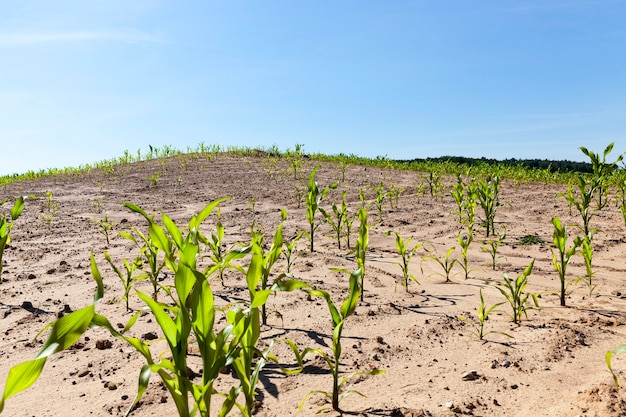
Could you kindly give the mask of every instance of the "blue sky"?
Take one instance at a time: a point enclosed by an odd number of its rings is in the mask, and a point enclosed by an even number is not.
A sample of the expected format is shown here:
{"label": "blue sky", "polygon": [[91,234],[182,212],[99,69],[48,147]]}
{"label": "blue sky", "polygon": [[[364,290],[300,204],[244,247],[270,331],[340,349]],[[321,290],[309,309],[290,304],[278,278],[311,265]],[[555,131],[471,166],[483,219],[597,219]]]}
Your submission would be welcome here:
{"label": "blue sky", "polygon": [[626,151],[626,1],[613,0],[435,1],[369,0],[305,1],[292,0],[226,1],[108,0],[0,1],[0,175],[52,167],[76,166],[119,156],[125,151],[167,145],[180,149],[205,144],[291,148],[297,143],[304,144],[304,151],[409,158],[447,155],[501,158],[536,158],[584,160],[579,145],[601,152],[609,142],[616,142],[614,153]]}

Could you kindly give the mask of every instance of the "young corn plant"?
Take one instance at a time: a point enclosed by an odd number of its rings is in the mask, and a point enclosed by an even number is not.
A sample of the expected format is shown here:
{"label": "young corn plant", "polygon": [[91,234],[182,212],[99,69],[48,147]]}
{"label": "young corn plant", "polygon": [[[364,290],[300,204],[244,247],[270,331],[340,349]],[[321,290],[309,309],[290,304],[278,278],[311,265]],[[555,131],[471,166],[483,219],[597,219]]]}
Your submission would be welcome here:
{"label": "young corn plant", "polygon": [[359,191],[359,197],[361,204],[361,208],[366,209],[367,209],[367,196],[365,192],[365,188],[361,188]]}
{"label": "young corn plant", "polygon": [[413,280],[415,283],[419,284],[419,282],[415,276],[409,272],[409,267],[410,261],[415,252],[420,249],[423,245],[422,243],[418,243],[409,249],[409,246],[413,238],[411,236],[405,241],[397,231],[390,231],[384,234],[389,237],[392,233],[395,235],[396,247],[401,258],[401,262],[396,262],[401,268],[403,276],[403,282],[406,292],[409,292],[409,279]]}
{"label": "young corn plant", "polygon": [[300,240],[304,233],[305,232],[300,232],[293,237],[289,239],[284,239],[283,243],[284,245],[283,253],[284,253],[286,260],[286,273],[289,274],[291,273],[291,268],[297,256],[294,255],[298,241]]}
{"label": "young corn plant", "polygon": [[473,234],[466,235],[460,235],[457,237],[457,241],[461,249],[461,257],[458,263],[463,270],[466,281],[469,277],[469,274],[474,270],[469,268],[468,251],[470,246],[473,241]]}
{"label": "young corn plant", "polygon": [[[303,289],[306,293],[313,297],[321,297],[325,299],[329,308],[332,320],[333,331],[332,334],[332,355],[319,348],[315,351],[322,357],[329,367],[332,377],[332,391],[315,390],[308,393],[303,399],[299,407],[300,411],[304,404],[312,395],[322,395],[330,400],[332,409],[341,413],[340,404],[341,400],[352,394],[364,395],[358,391],[342,389],[346,382],[355,375],[376,375],[386,371],[376,369],[367,371],[358,371],[342,378],[340,369],[342,348],[341,341],[343,328],[347,318],[353,314],[357,306],[361,290],[361,286],[363,270],[359,268],[351,273],[350,278],[350,287],[348,295],[339,308],[333,302],[328,292],[316,289]],[[323,409],[318,412],[326,411]]]}
{"label": "young corn plant", "polygon": [[422,178],[425,179],[428,185],[428,189],[431,196],[435,198],[440,196],[443,193],[444,189],[443,181],[442,177],[442,173],[436,170],[431,170],[425,175],[421,175]]}
{"label": "young corn plant", "polygon": [[[511,306],[512,313],[509,315],[515,324],[520,324],[522,319],[522,315],[527,316],[527,311],[531,309],[539,309],[537,294],[526,292],[526,286],[534,265],[534,258],[526,269],[514,279],[509,278],[507,274],[503,274],[503,280],[496,283],[496,287],[505,298],[507,303]],[[529,299],[532,299],[534,306],[528,306]]]}
{"label": "young corn plant", "polygon": [[221,214],[218,207],[217,214],[217,222],[215,226],[215,232],[211,234],[211,238],[206,240],[203,234],[199,238],[204,245],[209,249],[209,259],[214,263],[202,272],[208,277],[212,276],[214,272],[218,272],[218,277],[223,286],[224,283],[224,271],[231,269],[244,273],[243,269],[237,265],[233,265],[232,261],[245,257],[249,250],[249,247],[243,247],[229,250],[225,250],[223,242],[225,231],[224,227],[221,221]]}
{"label": "young corn plant", "polygon": [[496,212],[499,205],[498,200],[500,184],[499,176],[493,176],[489,181],[482,180],[478,181],[477,186],[478,196],[478,200],[483,210],[485,217],[483,224],[486,230],[486,237],[490,237],[491,233],[495,233],[495,229],[494,224]]}
{"label": "young corn plant", "polygon": [[105,238],[107,247],[110,243],[110,236],[113,230],[114,222],[108,220],[108,216],[106,214],[98,223],[99,229],[99,233],[103,235]]}
{"label": "young corn plant", "polygon": [[360,284],[360,290],[361,302],[364,298],[364,286],[365,270],[366,254],[369,241],[369,226],[367,222],[368,216],[366,209],[361,208],[357,213],[360,222],[359,231],[359,236],[358,236],[355,248],[355,258],[358,268],[362,271],[359,275],[360,279],[359,286]]}
{"label": "young corn plant", "polygon": [[[3,255],[5,249],[11,240],[10,233],[15,221],[21,214],[24,208],[24,201],[23,197],[17,198],[12,207],[8,216],[7,216],[0,212],[0,283],[2,282],[3,262]],[[0,206],[4,205],[8,200],[0,201]]]}
{"label": "young corn plant", "polygon": [[466,186],[466,195],[464,205],[464,220],[468,230],[468,235],[473,235],[476,213],[476,209],[478,202],[479,197],[478,184],[474,179]]}
{"label": "young corn plant", "polygon": [[[246,317],[249,322],[248,327],[238,327],[243,331],[240,341],[241,347],[232,365],[240,382],[240,391],[244,394],[245,404],[238,407],[244,416],[253,416],[257,407],[255,399],[257,394],[256,390],[262,370],[268,359],[272,358],[269,352],[273,345],[273,341],[268,347],[262,351],[257,348],[261,330],[261,321],[265,312],[265,305],[269,296],[277,291],[292,291],[297,289],[310,287],[309,285],[299,280],[287,279],[285,274],[281,274],[270,286],[262,282],[267,280],[268,266],[270,262],[275,261],[273,257],[276,252],[271,249],[269,254],[264,254],[261,240],[253,237],[250,251],[252,258],[246,274],[246,281],[250,298],[250,303],[247,309],[237,307],[229,312],[229,321],[239,322]],[[280,231],[275,234],[282,236]],[[275,241],[273,245],[278,243],[275,236]],[[279,229],[283,227],[281,222]]]}
{"label": "young corn plant", "polygon": [[[479,321],[479,325],[474,325],[474,333],[478,338],[480,340],[484,340],[484,338],[490,334],[500,334],[509,337],[513,337],[508,334],[503,332],[497,331],[485,331],[485,323],[488,319],[490,313],[498,307],[505,303],[503,302],[497,303],[489,307],[486,306],[482,292],[482,288],[479,291],[480,300],[480,304],[477,310],[477,316]],[[466,319],[461,318],[462,322]]]}
{"label": "young corn plant", "polygon": [[337,184],[331,184],[330,186],[320,189],[317,182],[315,180],[315,175],[320,166],[316,166],[311,172],[308,183],[308,192],[306,198],[306,213],[308,222],[310,227],[307,235],[310,241],[310,252],[314,252],[314,234],[316,230],[323,222],[316,222],[315,215],[319,209],[319,205],[328,192],[333,189],[337,188]]}
{"label": "young corn plant", "polygon": [[463,183],[462,177],[459,173],[457,176],[457,183],[452,186],[450,193],[453,198],[455,202],[457,207],[455,213],[458,217],[459,224],[464,224],[464,215],[466,203],[465,194],[465,186]]}
{"label": "young corn plant", "polygon": [[351,247],[351,235],[354,222],[358,217],[358,210],[357,212],[352,215],[351,215],[347,213],[345,218],[344,220],[346,245],[349,250]]}
{"label": "young corn plant", "polygon": [[428,259],[432,259],[443,269],[443,273],[436,272],[435,275],[441,276],[445,278],[445,282],[451,282],[452,269],[456,263],[459,263],[459,260],[455,258],[451,258],[451,256],[455,250],[455,247],[451,247],[447,252],[445,257],[438,257],[434,248],[425,248],[428,255],[423,257],[420,263],[420,268],[423,274],[423,262]]}
{"label": "young corn plant", "polygon": [[611,360],[614,355],[617,355],[622,354],[626,352],[626,344],[623,344],[614,349],[607,352],[605,358],[606,364],[611,374],[614,381],[615,386],[619,388],[619,384],[616,372],[613,369],[611,364]]}
{"label": "young corn plant", "polygon": [[58,201],[53,199],[53,195],[51,191],[47,191],[45,200],[41,204],[41,213],[40,217],[47,225],[50,230],[53,221],[56,216],[58,209],[59,205]]}
{"label": "young corn plant", "polygon": [[295,144],[295,151],[287,151],[287,158],[290,165],[290,169],[293,173],[294,179],[298,180],[302,167],[303,169],[303,160],[302,158],[303,154],[303,150],[304,144]]}
{"label": "young corn plant", "polygon": [[497,260],[498,256],[497,257],[497,252],[500,246],[506,237],[506,229],[504,225],[502,225],[502,233],[498,237],[498,239],[488,239],[482,242],[488,246],[481,247],[481,250],[488,253],[491,257],[492,263],[491,261],[492,270],[496,269]]}
{"label": "young corn plant", "polygon": [[560,220],[557,216],[551,220],[554,226],[553,241],[554,245],[558,251],[558,254],[555,254],[554,249],[551,248],[554,268],[555,268],[559,275],[560,283],[560,306],[566,306],[565,296],[567,287],[576,281],[575,279],[566,284],[565,276],[567,268],[573,256],[577,253],[579,248],[583,243],[583,239],[576,237],[573,242],[573,246],[567,248],[568,233],[566,226],[562,225]]}
{"label": "young corn plant", "polygon": [[[168,293],[173,304],[161,304],[139,291],[136,292],[161,329],[168,346],[168,355],[160,355],[156,362],[148,344],[137,338],[125,336],[125,332],[133,326],[140,314],[135,314],[120,333],[107,318],[95,312],[96,303],[104,297],[104,287],[93,253],[91,257],[91,269],[97,288],[93,304],[64,316],[52,323],[48,337],[36,358],[13,367],[9,372],[0,405],[0,412],[10,397],[28,388],[38,379],[49,355],[69,349],[90,327],[101,327],[107,329],[113,336],[130,344],[144,357],[146,363],[141,369],[136,397],[125,416],[129,416],[145,392],[152,372],[158,374],[173,400],[180,417],[189,417],[198,414],[203,417],[212,415],[211,399],[217,393],[213,385],[220,375],[220,369],[233,363],[241,351],[241,339],[250,330],[251,320],[247,314],[227,314],[227,325],[219,331],[214,330],[216,308],[213,303],[213,296],[206,277],[195,268],[199,250],[198,237],[200,224],[220,200],[210,204],[197,215],[192,218],[186,236],[169,220],[164,220],[168,232],[146,215],[149,222],[150,233],[167,257],[167,265],[175,274],[175,285]],[[194,384],[187,362],[187,352],[191,343],[196,343],[202,362],[201,381]],[[232,386],[218,410],[220,416],[226,416],[235,405],[241,387]],[[173,246],[177,247],[173,252],[169,249]]]}
{"label": "young corn plant", "polygon": [[592,278],[597,273],[593,269],[592,265],[593,255],[593,248],[590,236],[586,236],[582,241],[581,245],[580,250],[584,260],[586,271],[584,277],[582,277],[587,287],[589,292],[590,297],[597,286],[597,284],[592,284]]}
{"label": "young corn plant", "polygon": [[619,155],[615,162],[607,163],[606,158],[610,152],[611,153],[614,146],[614,141],[605,148],[602,157],[584,147],[578,148],[589,158],[592,165],[593,175],[594,179],[599,183],[596,190],[596,195],[597,209],[600,210],[605,207],[608,202],[605,197],[608,193],[609,179],[614,170],[617,168],[618,163],[622,162],[624,158],[624,154]]}
{"label": "young corn plant", "polygon": [[[174,273],[174,287],[164,287],[171,301],[167,305],[159,303],[138,290],[137,295],[146,305],[156,320],[164,335],[171,359],[166,359],[162,356],[158,363],[154,361],[148,345],[139,340],[119,335],[107,321],[105,326],[114,336],[126,340],[144,356],[146,363],[140,373],[138,392],[132,407],[140,400],[147,387],[152,373],[158,373],[173,399],[180,416],[191,416],[198,413],[202,416],[209,416],[211,412],[211,399],[216,392],[213,386],[220,374],[220,369],[234,362],[241,348],[241,339],[251,325],[251,318],[247,315],[227,314],[227,325],[216,333],[214,327],[216,310],[213,303],[213,295],[206,276],[197,269],[196,264],[200,251],[200,225],[225,198],[211,202],[196,215],[191,218],[185,235],[166,214],[162,213],[163,226],[159,225],[138,206],[126,205],[134,211],[142,215],[148,222],[150,235],[159,251],[163,253],[166,267]],[[188,348],[194,339],[202,360],[202,381],[198,384],[194,383],[188,370],[187,357]],[[231,387],[220,410],[220,415],[226,415],[235,404],[240,387]]]}
{"label": "young corn plant", "polygon": [[331,227],[334,233],[334,237],[338,245],[338,249],[341,250],[342,232],[345,227],[345,221],[348,216],[347,211],[347,206],[345,201],[346,195],[346,191],[342,191],[341,205],[339,209],[335,203],[331,204],[332,214],[320,207],[319,210],[322,214],[325,220]]}
{"label": "young corn plant", "polygon": [[[283,236],[282,231],[284,222],[287,216],[286,211],[282,209],[281,214],[281,223],[276,229],[272,243],[266,254],[263,249],[263,244],[264,234],[253,232],[251,241],[259,248],[261,264],[260,280],[256,283],[259,287],[259,292],[272,292],[271,287],[277,286],[277,283],[288,276],[282,273],[272,285],[269,280],[271,269],[278,260],[282,254],[283,248]],[[267,325],[267,318],[266,305],[264,301],[261,307],[261,316],[263,325]]]}
{"label": "young corn plant", "polygon": [[141,256],[136,258],[131,262],[124,258],[124,263],[125,273],[122,272],[115,264],[109,254],[106,251],[103,253],[105,258],[113,270],[121,280],[124,290],[123,299],[125,303],[126,311],[130,311],[129,302],[129,296],[134,284],[144,277],[133,277],[134,272],[142,265]]}
{"label": "young corn plant", "polygon": [[590,227],[591,219],[597,214],[598,210],[592,207],[592,203],[597,191],[601,185],[601,179],[590,179],[580,174],[577,178],[578,191],[576,196],[569,189],[567,194],[560,194],[557,196],[565,198],[569,205],[574,207],[581,216],[582,226],[579,226],[585,236],[592,234],[596,231]]}
{"label": "young corn plant", "polygon": [[383,212],[384,206],[383,208],[384,201],[388,194],[386,189],[383,183],[379,184],[381,185],[375,186],[370,186],[376,193],[376,197],[374,203],[377,209],[379,215],[379,219],[382,224],[383,220]]}
{"label": "young corn plant", "polygon": [[[159,282],[163,268],[166,266],[167,256],[174,250],[174,246],[172,242],[168,240],[157,241],[157,239],[161,239],[160,235],[150,230],[147,236],[136,228],[132,226],[131,230],[140,238],[138,239],[131,233],[123,231],[119,235],[133,242],[139,248],[142,258],[142,264],[141,268],[144,273],[140,275],[140,279],[148,279],[152,285],[153,289],[152,297],[156,301],[161,287]],[[146,218],[150,218],[150,222],[154,223],[153,216],[149,217],[139,206],[131,203],[123,203],[124,206],[133,212],[140,214]],[[167,246],[167,250],[159,249]],[[168,222],[173,222],[166,216]],[[146,263],[149,268],[143,268]]]}
{"label": "young corn plant", "polygon": [[399,204],[399,200],[401,196],[407,189],[407,187],[398,187],[392,182],[390,186],[388,187],[387,192],[387,196],[389,197],[390,209],[392,210],[397,209]]}

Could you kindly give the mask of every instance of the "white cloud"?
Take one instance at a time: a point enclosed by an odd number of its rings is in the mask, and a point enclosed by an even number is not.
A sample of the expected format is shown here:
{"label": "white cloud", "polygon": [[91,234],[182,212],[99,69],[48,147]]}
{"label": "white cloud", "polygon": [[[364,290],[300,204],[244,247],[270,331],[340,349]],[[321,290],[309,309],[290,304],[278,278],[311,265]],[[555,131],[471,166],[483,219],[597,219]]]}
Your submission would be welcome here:
{"label": "white cloud", "polygon": [[163,42],[158,37],[143,31],[135,29],[119,28],[113,29],[94,31],[60,31],[38,32],[20,32],[4,33],[0,32],[0,46],[8,47],[34,45],[48,43],[79,42],[100,41],[106,41],[128,43],[144,43]]}

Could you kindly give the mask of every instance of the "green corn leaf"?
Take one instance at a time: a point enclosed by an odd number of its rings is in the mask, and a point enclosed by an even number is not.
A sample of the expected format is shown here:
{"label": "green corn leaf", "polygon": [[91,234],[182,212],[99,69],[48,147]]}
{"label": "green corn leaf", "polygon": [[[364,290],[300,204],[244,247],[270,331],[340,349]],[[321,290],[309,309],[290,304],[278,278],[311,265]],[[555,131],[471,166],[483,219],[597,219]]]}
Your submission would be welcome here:
{"label": "green corn leaf", "polygon": [[53,322],[50,334],[36,358],[33,360],[22,363],[11,368],[8,375],[3,396],[0,402],[0,413],[4,407],[4,402],[12,396],[30,387],[39,377],[48,356],[68,348],[76,342],[81,337],[91,324],[94,313],[94,306],[92,305],[71,313]]}
{"label": "green corn leaf", "polygon": [[195,216],[190,220],[189,225],[190,230],[197,231],[200,225],[213,211],[218,205],[225,201],[229,200],[232,197],[225,197],[214,201],[210,203],[206,206]]}
{"label": "green corn leaf", "polygon": [[102,277],[98,269],[93,252],[92,251],[90,258],[91,271],[93,279],[95,280],[97,285],[97,289],[94,298],[94,303],[96,303],[103,298],[104,294],[104,289],[103,284]]}
{"label": "green corn leaf", "polygon": [[345,300],[340,309],[341,317],[344,319],[352,314],[356,308],[358,304],[360,293],[360,283],[362,278],[363,272],[362,267],[357,269],[350,275],[350,289],[348,298]]}
{"label": "green corn leaf", "polygon": [[183,239],[182,234],[180,230],[176,225],[172,219],[164,213],[162,213],[162,221],[167,230],[171,236],[174,242],[178,248],[181,248],[183,244]]}
{"label": "green corn leaf", "polygon": [[8,374],[6,383],[2,399],[0,399],[0,412],[2,412],[4,408],[4,404],[7,399],[16,394],[27,389],[38,379],[47,359],[45,357],[24,362],[11,368]]}
{"label": "green corn leaf", "polygon": [[178,329],[173,319],[164,311],[163,306],[138,290],[137,295],[148,305],[155,317],[169,345],[173,348],[178,345],[178,336],[177,338]]}
{"label": "green corn leaf", "polygon": [[271,295],[274,291],[271,289],[267,289],[263,290],[260,290],[256,292],[252,301],[250,308],[254,309],[260,307],[265,304],[270,294]]}
{"label": "green corn leaf", "polygon": [[[214,299],[213,294],[207,281],[201,273],[196,272],[196,277],[197,281],[193,296],[192,309],[192,325],[197,338],[201,347],[206,349],[206,345],[210,342],[212,334],[215,316]],[[204,353],[209,353],[205,351]]]}
{"label": "green corn leaf", "polygon": [[19,197],[14,204],[14,205],[11,211],[11,218],[13,221],[17,219],[21,214],[24,208],[24,199],[23,197]]}
{"label": "green corn leaf", "polygon": [[132,404],[124,415],[124,417],[129,416],[132,411],[137,404],[141,399],[146,390],[152,373],[150,364],[144,364],[141,369],[138,380],[138,388],[137,393],[134,400]]}
{"label": "green corn leaf", "polygon": [[251,297],[253,298],[257,288],[262,276],[263,261],[263,257],[261,249],[257,242],[254,242],[251,247],[252,257],[248,270],[246,277],[247,284],[248,288],[251,293]]}

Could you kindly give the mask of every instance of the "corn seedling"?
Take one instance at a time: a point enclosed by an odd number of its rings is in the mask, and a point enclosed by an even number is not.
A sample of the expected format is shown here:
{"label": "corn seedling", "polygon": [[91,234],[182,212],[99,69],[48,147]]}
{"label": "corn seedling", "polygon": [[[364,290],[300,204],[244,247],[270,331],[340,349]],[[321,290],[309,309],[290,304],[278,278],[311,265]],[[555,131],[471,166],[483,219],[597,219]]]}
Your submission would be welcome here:
{"label": "corn seedling", "polygon": [[442,177],[442,173],[438,171],[434,170],[430,170],[426,175],[421,175],[422,178],[426,180],[431,197],[438,197],[444,192],[444,187]]}
{"label": "corn seedling", "polygon": [[341,183],[345,182],[345,175],[347,171],[348,165],[348,164],[345,159],[340,159],[339,162],[339,168],[341,175],[339,179],[340,184]]}
{"label": "corn seedling", "polygon": [[465,215],[465,223],[468,229],[468,234],[473,235],[473,231],[475,220],[477,203],[479,196],[478,186],[477,181],[473,180],[466,186],[466,194],[464,207]]}
{"label": "corn seedling", "polygon": [[213,264],[213,265],[205,275],[210,276],[214,271],[218,271],[218,276],[222,284],[224,283],[224,279],[223,275],[225,270],[229,267],[229,262],[227,262],[225,251],[223,247],[223,242],[225,231],[224,227],[221,221],[221,213],[219,207],[217,210],[217,222],[215,226],[215,233],[211,233],[211,238],[207,239],[205,243],[210,252],[209,257]]}
{"label": "corn seedling", "polygon": [[[165,265],[166,259],[161,260],[160,253],[160,247],[167,247],[166,255],[173,250],[173,245],[171,241],[163,240],[159,242],[155,240],[161,237],[156,233],[151,231],[147,236],[136,228],[130,228],[140,238],[138,239],[132,234],[128,232],[120,232],[119,235],[133,242],[138,247],[143,258],[141,268],[143,272],[140,277],[148,279],[152,285],[153,289],[152,297],[156,301],[158,296],[158,292],[160,288],[159,282],[161,273]],[[131,203],[124,203],[124,206],[133,212],[140,214],[149,220],[149,222],[154,223],[153,216],[149,217],[141,208]],[[148,269],[143,269],[144,263],[147,263]]]}
{"label": "corn seedling", "polygon": [[566,284],[565,277],[567,268],[573,256],[578,252],[578,248],[583,244],[583,240],[579,237],[574,238],[573,246],[566,248],[568,238],[568,234],[566,226],[562,225],[558,217],[555,217],[551,220],[554,226],[553,241],[554,245],[558,251],[558,256],[551,247],[554,267],[559,274],[560,284],[560,306],[566,306],[565,296],[566,288],[571,284],[576,282],[576,279]]}
{"label": "corn seedling", "polygon": [[347,208],[345,200],[346,196],[346,191],[343,191],[342,194],[341,205],[339,209],[334,202],[331,206],[332,210],[332,214],[330,214],[321,207],[319,209],[326,221],[331,227],[334,233],[334,237],[338,245],[338,249],[341,250],[341,242],[342,238],[341,235],[344,228],[344,222],[347,217]]}
{"label": "corn seedling", "polygon": [[99,227],[98,231],[101,234],[105,237],[107,247],[110,243],[110,236],[113,230],[114,222],[108,220],[108,216],[106,214],[101,220],[97,222]]}
{"label": "corn seedling", "polygon": [[347,214],[344,220],[345,230],[346,245],[349,250],[351,247],[351,242],[350,238],[354,222],[358,217],[358,212],[351,216]]}
{"label": "corn seedling", "polygon": [[451,282],[451,273],[452,269],[456,263],[459,263],[459,260],[455,258],[451,258],[451,256],[455,250],[455,247],[452,247],[447,251],[446,256],[441,258],[437,256],[435,250],[432,248],[424,248],[428,254],[423,257],[420,263],[420,268],[423,274],[423,262],[428,259],[436,260],[437,265],[438,263],[443,270],[443,273],[436,272],[435,275],[441,276],[445,278],[445,282]]}
{"label": "corn seedling", "polygon": [[[138,339],[123,337],[142,354],[147,362],[140,372],[139,387],[133,406],[140,400],[147,387],[152,373],[158,373],[173,399],[180,416],[191,416],[199,412],[201,416],[209,416],[211,412],[211,399],[216,392],[213,386],[220,373],[220,369],[233,363],[239,354],[241,347],[241,340],[253,324],[250,315],[227,313],[227,325],[218,332],[214,332],[215,314],[216,310],[213,303],[213,295],[205,275],[196,269],[199,250],[200,225],[224,199],[220,199],[209,204],[190,220],[185,236],[169,217],[162,212],[163,227],[157,224],[140,207],[128,205],[134,211],[142,215],[149,222],[149,232],[158,248],[164,254],[166,266],[174,273],[174,286],[166,289],[174,305],[165,305],[157,302],[141,292],[137,291],[139,298],[146,304],[162,331],[168,346],[170,359],[161,358],[158,362],[154,362],[149,346]],[[194,339],[202,359],[201,384],[193,384],[187,363],[188,347]],[[235,404],[240,388],[232,386],[224,401],[219,415],[226,415]],[[107,327],[115,337],[119,337],[107,323]],[[190,408],[190,396],[194,406]]]}
{"label": "corn seedling", "polygon": [[92,203],[94,207],[94,210],[96,214],[99,214],[103,212],[103,207],[104,197],[100,197],[96,199],[92,202]]}
{"label": "corn seedling", "polygon": [[152,184],[152,186],[156,188],[158,185],[160,179],[161,173],[162,172],[158,171],[146,179],[149,180]]}
{"label": "corn seedling", "polygon": [[[269,358],[269,351],[273,345],[273,341],[262,353],[257,347],[260,335],[261,319],[265,325],[265,305],[269,295],[278,291],[292,291],[297,289],[310,287],[305,282],[291,279],[284,279],[288,276],[282,273],[271,285],[267,285],[267,278],[269,274],[269,270],[280,254],[280,250],[274,248],[282,246],[282,222],[276,233],[273,245],[268,254],[263,254],[261,237],[253,237],[250,250],[252,257],[246,276],[246,280],[250,298],[250,304],[248,309],[244,310],[238,307],[229,312],[229,322],[241,322],[242,318],[246,318],[249,322],[247,327],[241,327],[235,328],[235,332],[242,330],[240,348],[237,356],[233,362],[233,366],[240,382],[240,389],[245,398],[245,407],[237,407],[247,416],[252,416],[256,407],[255,403],[256,389],[261,371]],[[258,357],[257,362],[253,364],[254,357]]]}
{"label": "corn seedling", "polygon": [[583,257],[585,264],[586,272],[584,277],[582,277],[589,291],[589,296],[591,296],[597,285],[592,283],[592,279],[596,272],[592,269],[593,252],[593,248],[591,240],[589,236],[586,236],[582,241],[580,251]]}
{"label": "corn seedling", "polygon": [[[271,285],[269,285],[269,278],[272,266],[277,262],[283,251],[283,239],[282,228],[287,215],[285,210],[281,210],[281,223],[276,229],[272,243],[267,253],[264,252],[263,247],[263,242],[264,234],[255,232],[252,235],[252,242],[259,248],[260,258],[260,268],[261,273],[259,274],[260,280],[255,283],[255,288],[259,285],[259,291],[262,292],[274,291],[269,289]],[[261,312],[262,324],[267,325],[267,315],[265,302],[263,303]],[[279,281],[286,277],[286,274],[281,274],[278,279]],[[277,284],[275,280],[274,285]]]}
{"label": "corn seedling", "polygon": [[[24,206],[24,197],[19,197],[13,205],[8,216],[6,216],[2,213],[0,213],[0,283],[2,282],[3,262],[3,254],[5,249],[11,240],[10,233],[15,221],[22,213]],[[4,205],[8,200],[0,201],[0,206]]]}
{"label": "corn seedling", "polygon": [[413,238],[409,237],[406,241],[395,231],[390,231],[384,234],[389,237],[392,233],[395,235],[396,247],[401,258],[401,262],[396,262],[396,264],[400,266],[403,274],[403,284],[407,292],[409,292],[409,279],[413,280],[415,283],[419,284],[419,282],[415,276],[409,272],[409,267],[410,261],[415,252],[421,248],[424,245],[420,243],[415,244],[412,248],[408,248]]}
{"label": "corn seedling", "polygon": [[496,269],[497,260],[498,256],[497,257],[497,252],[500,246],[506,237],[506,229],[504,225],[502,225],[502,233],[498,237],[498,239],[487,239],[482,242],[487,245],[482,247],[481,246],[481,250],[488,253],[491,257],[491,262],[492,270]]}
{"label": "corn seedling", "polygon": [[316,166],[312,171],[310,175],[307,188],[308,192],[306,198],[306,213],[310,228],[307,235],[310,241],[310,251],[314,253],[314,233],[316,230],[323,222],[316,222],[315,215],[319,208],[319,205],[328,192],[332,189],[337,188],[337,184],[331,184],[330,186],[320,189],[317,182],[315,180],[315,175],[320,166]]}
{"label": "corn seedling", "polygon": [[614,349],[607,352],[605,358],[606,363],[609,370],[610,371],[616,387],[619,387],[619,383],[618,380],[617,375],[613,369],[611,364],[611,360],[614,355],[617,355],[622,354],[626,352],[626,344],[623,344]]}
{"label": "corn seedling", "polygon": [[595,195],[598,189],[601,185],[601,179],[588,179],[582,175],[577,176],[578,195],[574,195],[570,189],[567,194],[559,194],[558,197],[562,197],[566,199],[567,202],[577,210],[581,217],[582,221],[582,225],[580,227],[585,236],[595,232],[590,226],[591,219],[594,217],[597,212],[591,205]]}
{"label": "corn seedling", "polygon": [[388,194],[386,189],[383,183],[379,184],[381,185],[375,186],[370,186],[376,193],[376,197],[374,203],[377,209],[379,215],[379,219],[382,224],[383,220],[383,205],[384,201]]}
{"label": "corn seedling", "polygon": [[[527,311],[531,309],[539,309],[537,294],[526,292],[526,286],[534,265],[534,258],[529,265],[523,272],[518,275],[516,279],[510,279],[507,274],[503,274],[503,281],[496,282],[496,287],[505,298],[511,308],[512,312],[510,316],[514,323],[519,325],[522,319],[522,315],[527,316]],[[529,299],[533,300],[534,306],[527,305]]]}
{"label": "corn seedling", "polygon": [[469,267],[468,254],[468,250],[470,246],[473,241],[473,234],[466,235],[458,235],[457,240],[461,249],[461,258],[457,263],[462,267],[464,273],[465,279],[469,279],[469,273],[473,271]]}
{"label": "corn seedling", "polygon": [[[313,297],[321,297],[325,299],[329,308],[332,320],[333,331],[332,334],[332,355],[330,355],[320,348],[315,351],[322,357],[329,367],[332,375],[332,391],[315,390],[308,393],[303,399],[299,407],[299,411],[306,401],[313,395],[322,395],[330,400],[332,409],[336,411],[341,411],[339,405],[341,400],[349,395],[354,394],[365,396],[358,391],[342,389],[346,382],[352,377],[358,375],[375,375],[385,372],[377,369],[366,371],[359,371],[340,379],[341,374],[340,369],[342,348],[341,343],[342,332],[346,319],[353,314],[358,304],[359,297],[361,290],[361,286],[363,270],[360,267],[351,273],[350,278],[350,287],[348,296],[343,302],[338,310],[327,291],[315,289],[303,289],[306,293]],[[326,411],[321,409],[319,412]]]}
{"label": "corn seedling", "polygon": [[300,232],[293,237],[294,238],[286,239],[283,241],[284,247],[283,253],[285,254],[286,262],[286,272],[287,274],[291,273],[291,268],[294,262],[297,257],[294,256],[294,252],[296,248],[298,240],[303,236],[304,232]]}
{"label": "corn seedling", "polygon": [[58,201],[54,200],[52,192],[47,191],[45,200],[41,204],[41,218],[47,225],[49,229],[57,213],[59,205]]}
{"label": "corn seedling", "polygon": [[366,209],[360,208],[357,214],[360,222],[359,231],[359,235],[357,239],[355,250],[355,257],[357,264],[357,266],[361,271],[359,275],[360,279],[359,286],[360,284],[360,291],[361,301],[363,301],[364,295],[365,262],[367,249],[369,242],[369,226],[367,222],[368,215]]}
{"label": "corn seedling", "polygon": [[303,144],[295,144],[295,149],[293,152],[287,151],[287,158],[289,161],[290,169],[293,173],[294,179],[298,180],[300,171],[303,167],[303,162],[302,158]]}
{"label": "corn seedling", "polygon": [[624,158],[624,154],[619,155],[615,161],[611,163],[606,163],[606,158],[612,150],[614,146],[614,142],[606,146],[601,159],[600,155],[588,150],[587,148],[581,146],[579,149],[589,158],[592,166],[594,182],[598,183],[596,190],[597,210],[600,210],[607,205],[607,201],[604,196],[608,193],[608,184],[610,176],[617,166]]}
{"label": "corn seedling", "polygon": [[459,174],[457,177],[457,182],[452,188],[450,193],[454,200],[457,206],[456,213],[460,224],[464,224],[464,214],[466,202],[465,197],[465,187],[463,183],[462,176]]}
{"label": "corn seedling", "polygon": [[[490,313],[495,309],[504,303],[504,302],[497,303],[489,307],[486,306],[482,292],[482,288],[479,291],[480,300],[480,304],[477,310],[477,316],[479,321],[479,325],[474,325],[474,334],[479,338],[477,339],[482,340],[490,334],[500,334],[509,337],[513,337],[508,334],[503,332],[497,331],[489,331],[485,332],[485,323],[488,319]],[[462,321],[466,321],[463,317],[460,317]]]}
{"label": "corn seedling", "polygon": [[141,267],[141,257],[137,257],[131,262],[124,258],[124,263],[125,273],[122,272],[114,263],[110,255],[105,250],[104,254],[105,258],[113,270],[121,280],[124,290],[123,300],[125,301],[125,306],[127,311],[130,311],[129,304],[129,298],[130,292],[133,287],[134,283],[143,278],[141,276],[137,277],[133,277],[134,272]]}
{"label": "corn seedling", "polygon": [[361,204],[361,208],[366,209],[367,207],[367,198],[364,187],[359,190],[359,197]]}
{"label": "corn seedling", "polygon": [[305,189],[298,186],[294,186],[294,197],[296,201],[297,205],[297,208],[300,208],[302,204],[305,200],[306,194],[307,194]]}
{"label": "corn seedling", "polygon": [[500,181],[498,176],[494,176],[488,181],[481,180],[477,182],[478,200],[483,210],[485,217],[483,224],[486,230],[486,236],[489,237],[491,233],[495,233],[494,222],[497,209],[499,205],[498,200]]}

